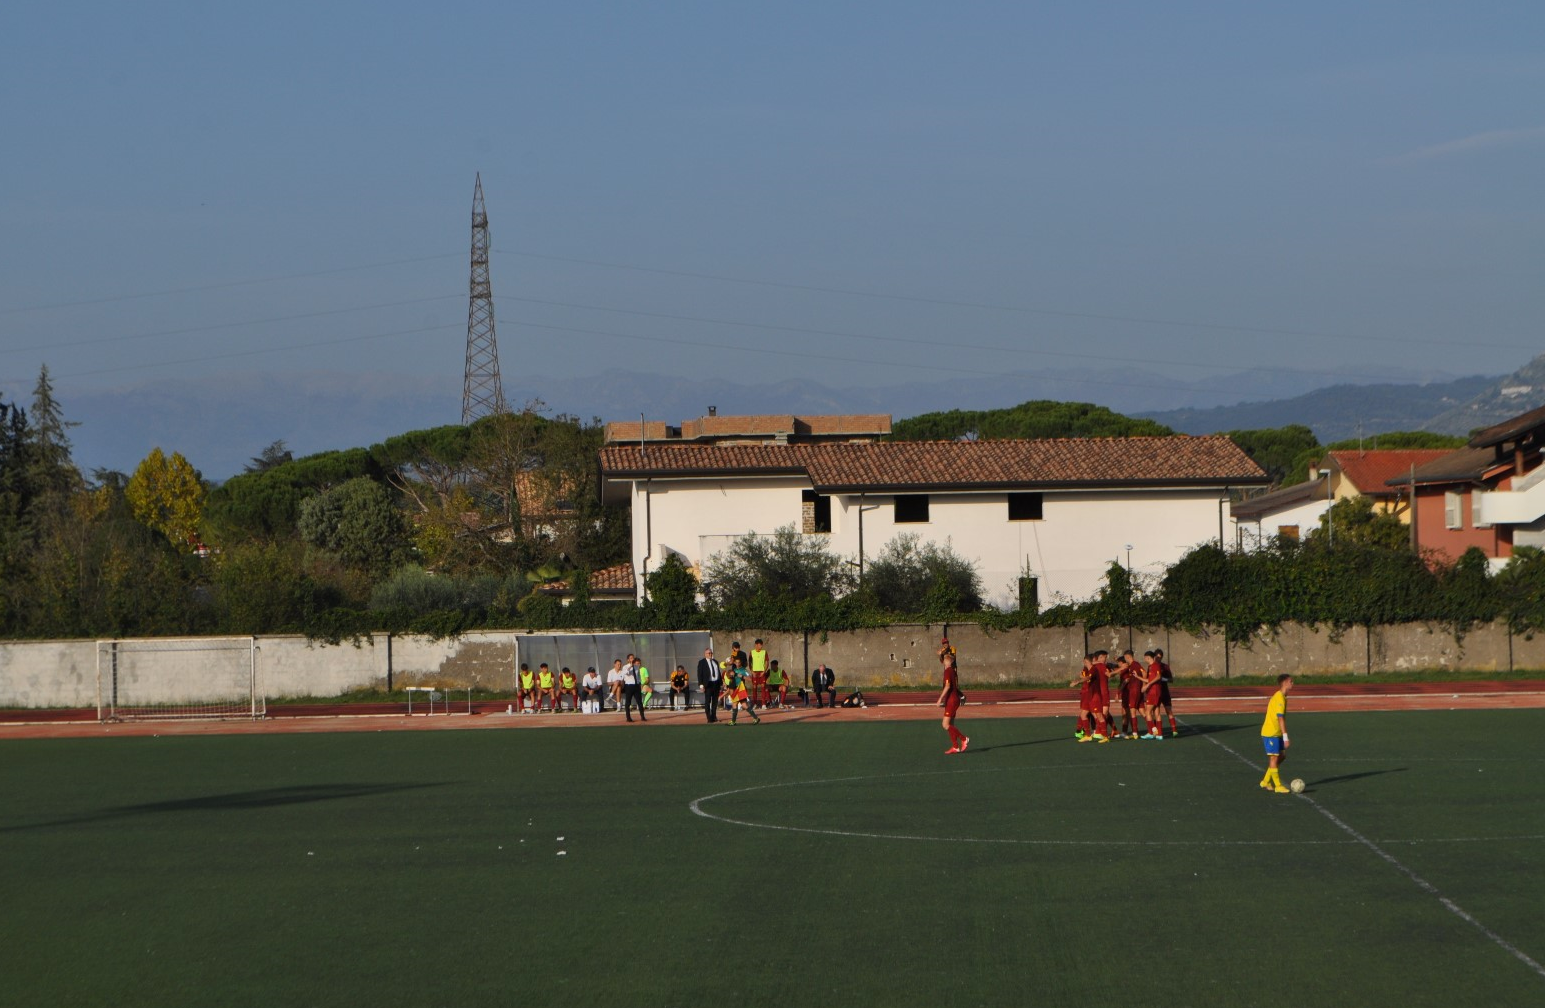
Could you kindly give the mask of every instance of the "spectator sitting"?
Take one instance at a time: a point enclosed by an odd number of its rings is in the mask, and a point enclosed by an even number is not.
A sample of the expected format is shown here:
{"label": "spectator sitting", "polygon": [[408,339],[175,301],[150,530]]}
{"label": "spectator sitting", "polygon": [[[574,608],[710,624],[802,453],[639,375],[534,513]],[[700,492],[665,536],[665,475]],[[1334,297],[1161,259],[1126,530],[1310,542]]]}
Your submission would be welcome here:
{"label": "spectator sitting", "polygon": [[825,707],[826,703],[823,697],[829,697],[831,706],[837,706],[834,686],[835,682],[835,673],[823,661],[815,670],[812,677],[812,688],[816,698],[818,707]]}
{"label": "spectator sitting", "polygon": [[604,704],[604,698],[602,680],[595,667],[590,666],[581,681],[582,696],[582,704],[581,709],[586,713],[599,713]]}
{"label": "spectator sitting", "polygon": [[683,710],[689,709],[690,705],[689,682],[687,673],[683,665],[679,664],[672,674],[670,684],[670,693],[671,709],[676,711],[676,702],[678,695],[681,697]]}

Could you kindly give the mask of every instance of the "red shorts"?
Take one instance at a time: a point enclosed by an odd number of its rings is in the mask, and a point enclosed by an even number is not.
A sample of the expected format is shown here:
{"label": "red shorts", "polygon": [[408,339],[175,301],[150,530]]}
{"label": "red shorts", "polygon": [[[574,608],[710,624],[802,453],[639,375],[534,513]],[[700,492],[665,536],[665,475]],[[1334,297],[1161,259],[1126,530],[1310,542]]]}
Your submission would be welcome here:
{"label": "red shorts", "polygon": [[951,691],[946,698],[945,708],[946,716],[951,717],[955,717],[960,703],[961,694],[957,691]]}
{"label": "red shorts", "polygon": [[1092,691],[1088,685],[1081,686],[1080,697],[1080,711],[1088,711],[1092,709]]}
{"label": "red shorts", "polygon": [[1102,711],[1110,707],[1110,697],[1108,689],[1102,689],[1098,691],[1098,706],[1094,709]]}
{"label": "red shorts", "polygon": [[1146,688],[1145,695],[1145,704],[1149,706],[1156,706],[1160,703],[1161,691],[1159,685],[1151,685]]}
{"label": "red shorts", "polygon": [[1141,684],[1133,682],[1123,689],[1123,704],[1127,707],[1137,707],[1142,706],[1143,698],[1143,689]]}

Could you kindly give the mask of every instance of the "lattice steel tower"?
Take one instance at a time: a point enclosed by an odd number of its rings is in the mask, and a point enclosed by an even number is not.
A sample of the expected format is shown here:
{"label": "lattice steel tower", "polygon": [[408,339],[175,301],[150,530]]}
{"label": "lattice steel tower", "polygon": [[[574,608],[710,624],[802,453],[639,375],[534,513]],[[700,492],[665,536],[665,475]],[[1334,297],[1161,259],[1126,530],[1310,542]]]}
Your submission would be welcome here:
{"label": "lattice steel tower", "polygon": [[468,424],[485,416],[506,412],[506,407],[502,391],[495,332],[495,322],[489,270],[489,230],[480,177],[478,172],[473,199],[470,290],[461,423]]}

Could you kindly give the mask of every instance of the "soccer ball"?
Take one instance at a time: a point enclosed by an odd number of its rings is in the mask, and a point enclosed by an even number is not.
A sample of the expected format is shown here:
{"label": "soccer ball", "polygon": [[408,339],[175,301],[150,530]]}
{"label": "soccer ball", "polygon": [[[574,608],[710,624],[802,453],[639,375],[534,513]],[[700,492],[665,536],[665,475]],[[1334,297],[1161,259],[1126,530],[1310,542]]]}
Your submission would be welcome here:
{"label": "soccer ball", "polygon": [[1302,793],[1306,787],[1305,782],[1301,779],[1293,779],[1289,785],[1290,790],[1295,794]]}

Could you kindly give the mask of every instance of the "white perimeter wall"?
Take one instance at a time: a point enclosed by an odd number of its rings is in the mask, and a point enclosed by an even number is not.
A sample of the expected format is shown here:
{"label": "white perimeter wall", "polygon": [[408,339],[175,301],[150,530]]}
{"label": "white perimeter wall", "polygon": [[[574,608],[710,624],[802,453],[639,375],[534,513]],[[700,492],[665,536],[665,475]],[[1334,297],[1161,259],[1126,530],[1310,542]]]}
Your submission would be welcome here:
{"label": "white perimeter wall", "polygon": [[[929,494],[929,522],[895,524],[892,494],[833,496],[830,549],[852,560],[859,554],[859,510],[862,506],[865,561],[874,558],[896,535],[913,532],[925,540],[949,544],[956,552],[976,563],[989,603],[1009,609],[1017,604],[1017,580],[1023,570],[1038,578],[1042,607],[1064,600],[1083,600],[1098,592],[1110,561],[1130,562],[1137,573],[1159,573],[1197,545],[1219,538],[1221,493],[1215,490],[1175,490],[1044,492],[1042,520],[1009,522],[1007,492]],[[634,566],[637,571],[656,568],[668,550],[681,553],[690,565],[698,565],[745,533],[769,534],[784,525],[802,526],[802,492],[810,487],[803,478],[747,479],[656,481],[636,484],[632,501]],[[1225,537],[1233,534],[1226,501],[1221,504]]]}
{"label": "white perimeter wall", "polygon": [[[378,635],[355,644],[326,645],[297,635],[258,637],[257,667],[262,691],[270,699],[337,696],[354,690],[385,688],[389,671],[395,688],[411,685],[470,685],[497,690],[513,688],[517,632],[470,633],[454,640]],[[96,707],[97,701],[96,641],[89,640],[51,642],[0,642],[0,708]],[[186,699],[171,678],[162,685],[167,692],[147,702],[174,702]]]}

